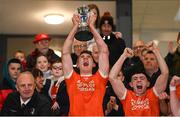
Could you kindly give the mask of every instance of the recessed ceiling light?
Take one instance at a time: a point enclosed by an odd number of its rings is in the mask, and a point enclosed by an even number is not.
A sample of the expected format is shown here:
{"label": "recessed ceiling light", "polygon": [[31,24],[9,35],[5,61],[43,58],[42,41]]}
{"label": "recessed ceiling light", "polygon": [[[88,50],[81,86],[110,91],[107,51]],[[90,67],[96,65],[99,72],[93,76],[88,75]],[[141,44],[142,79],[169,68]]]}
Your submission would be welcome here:
{"label": "recessed ceiling light", "polygon": [[64,22],[64,16],[59,14],[48,14],[50,15],[46,15],[44,18],[44,21],[48,24],[60,24]]}

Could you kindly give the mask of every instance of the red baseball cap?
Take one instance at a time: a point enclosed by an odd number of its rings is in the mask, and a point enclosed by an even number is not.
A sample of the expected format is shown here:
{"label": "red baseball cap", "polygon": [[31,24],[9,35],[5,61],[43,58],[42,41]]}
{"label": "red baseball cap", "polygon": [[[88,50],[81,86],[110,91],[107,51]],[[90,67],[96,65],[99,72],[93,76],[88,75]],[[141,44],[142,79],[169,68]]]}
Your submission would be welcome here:
{"label": "red baseball cap", "polygon": [[42,40],[49,40],[50,42],[51,39],[48,35],[44,33],[41,33],[36,35],[34,40],[33,43],[36,43]]}

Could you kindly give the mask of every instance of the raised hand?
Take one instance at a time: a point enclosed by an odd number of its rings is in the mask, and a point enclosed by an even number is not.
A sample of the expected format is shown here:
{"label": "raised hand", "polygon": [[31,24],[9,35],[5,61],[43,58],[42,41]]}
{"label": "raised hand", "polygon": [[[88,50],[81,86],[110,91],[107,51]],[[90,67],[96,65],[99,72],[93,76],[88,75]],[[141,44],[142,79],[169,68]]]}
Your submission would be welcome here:
{"label": "raised hand", "polygon": [[173,46],[174,46],[173,42],[171,41],[169,41],[168,45],[168,49],[169,53],[173,54],[175,51]]}
{"label": "raised hand", "polygon": [[169,95],[165,92],[161,92],[163,93],[159,94],[159,99],[161,100],[170,99]]}
{"label": "raised hand", "polygon": [[117,39],[122,38],[122,33],[120,32],[113,32],[113,33]]}
{"label": "raised hand", "polygon": [[78,26],[80,22],[80,15],[78,14],[74,14],[72,18],[72,21],[74,26]]}
{"label": "raised hand", "polygon": [[55,110],[60,108],[58,103],[56,101],[51,108],[54,112]]}
{"label": "raised hand", "polygon": [[97,18],[95,14],[92,12],[90,12],[87,22],[89,26],[94,26],[95,22],[96,22],[96,18]]}
{"label": "raised hand", "polygon": [[124,51],[124,53],[123,53],[126,57],[130,58],[134,56],[134,54],[133,50],[129,48],[125,48]]}
{"label": "raised hand", "polygon": [[156,44],[152,41],[149,42],[145,45],[147,49],[152,51],[155,52],[155,51],[159,51],[159,49]]}
{"label": "raised hand", "polygon": [[176,76],[173,76],[171,81],[170,84],[172,86],[176,86],[180,84],[180,77]]}

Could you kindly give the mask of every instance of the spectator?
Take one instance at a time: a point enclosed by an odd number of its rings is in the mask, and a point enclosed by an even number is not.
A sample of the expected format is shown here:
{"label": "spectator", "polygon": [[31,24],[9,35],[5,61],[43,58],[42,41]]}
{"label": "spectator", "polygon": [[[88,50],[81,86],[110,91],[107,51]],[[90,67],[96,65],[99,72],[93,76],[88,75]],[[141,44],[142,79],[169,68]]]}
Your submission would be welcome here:
{"label": "spectator", "polygon": [[14,58],[16,58],[20,60],[22,65],[22,69],[25,70],[27,66],[26,64],[27,60],[26,62],[26,57],[24,52],[20,50],[17,50],[14,55]]}
{"label": "spectator", "polygon": [[16,86],[15,88],[17,78],[19,75],[21,71],[21,63],[19,59],[17,59],[13,58],[9,60],[7,64],[7,65],[4,66],[3,71],[3,81],[1,86],[0,87],[0,111],[2,108],[3,104],[9,93],[10,93],[16,90]]}
{"label": "spectator", "polygon": [[168,48],[169,50],[169,52],[165,58],[167,64],[170,71],[170,76],[174,76],[175,75],[180,76],[180,32],[179,32],[177,40],[177,45],[178,45],[174,50],[173,47],[173,42],[169,42]]}
{"label": "spectator", "polygon": [[[51,108],[53,112],[53,115],[61,115],[60,108],[60,107],[56,99],[58,94],[58,91],[60,84],[64,79],[63,72],[62,63],[61,59],[60,59],[53,61],[51,64],[51,76],[47,79],[46,80],[44,88],[45,94],[50,98],[51,102]],[[61,108],[63,108],[62,106]]]}
{"label": "spectator", "polygon": [[145,44],[143,40],[137,40],[134,45],[133,47],[134,53],[134,55],[138,57],[142,60],[142,50],[146,49],[145,48]]}
{"label": "spectator", "polygon": [[49,67],[50,67],[50,64],[48,60],[47,56],[46,56],[42,54],[41,54],[39,55],[38,55],[36,59],[35,68],[36,68],[42,71],[43,72],[43,76],[46,80],[47,79],[51,76],[51,71]]}
{"label": "spectator", "polygon": [[[143,62],[146,74],[148,75],[148,79],[150,83],[150,86],[147,88],[151,88],[155,85],[156,81],[161,73],[161,71],[159,67],[158,60],[156,56],[153,51],[149,50],[146,46],[146,53],[144,53],[143,58]],[[166,115],[170,112],[166,111],[167,112],[163,111],[168,109],[165,108],[168,108],[168,103],[169,103],[168,101],[170,100],[166,99],[160,99],[160,105],[161,115]],[[168,94],[167,95],[169,94],[168,89],[168,87],[166,87],[166,91],[164,91]],[[145,46],[153,45],[152,44],[154,43],[150,42]],[[168,79],[168,85],[169,83],[169,77]]]}
{"label": "spectator", "polygon": [[73,62],[74,67],[76,67],[76,65],[77,59],[81,52],[85,50],[87,50],[87,42],[85,41],[79,41],[75,39],[74,38],[73,47],[73,53],[71,55]]}
{"label": "spectator", "polygon": [[118,59],[123,52],[124,48],[126,47],[125,42],[124,40],[118,37],[117,39],[116,35],[113,32],[114,27],[113,18],[110,14],[109,12],[105,12],[103,16],[101,17],[100,22],[100,33],[108,47],[109,51],[109,61],[111,68]]}
{"label": "spectator", "polygon": [[170,104],[172,112],[174,116],[180,116],[180,109],[179,111],[180,105],[180,100],[178,96],[177,95],[176,91],[176,87],[180,85],[180,77],[176,76],[173,76],[173,77],[170,84]]}
{"label": "spectator", "polygon": [[96,20],[94,25],[97,30],[98,30],[99,23],[100,17],[100,12],[98,6],[94,4],[89,4],[88,6],[91,12],[93,12],[96,17]]}
{"label": "spectator", "polygon": [[93,74],[97,72],[99,66],[98,65],[99,55],[99,51],[96,43],[94,42],[93,42],[88,46],[88,50],[92,52],[92,55],[96,66],[93,68]]}
{"label": "spectator", "polygon": [[150,82],[150,87],[153,87],[158,77],[161,73],[161,70],[160,72],[158,61],[155,54],[153,53],[155,52],[153,52],[149,50],[148,52],[147,50],[147,52],[144,56],[143,62],[146,74],[148,75],[148,79]]}
{"label": "spectator", "polygon": [[43,54],[43,55],[47,56],[49,62],[50,62],[55,59],[59,59],[59,57],[55,54],[53,50],[49,48],[51,38],[46,34],[44,33],[39,33],[41,34],[37,34],[35,37],[35,40],[32,42],[34,43],[36,47],[34,51],[30,54],[27,57],[27,65],[28,71],[29,69],[31,71],[35,66],[34,67],[36,59],[39,54]]}
{"label": "spectator", "polygon": [[172,113],[170,107],[170,99],[169,101],[170,97],[166,92],[164,92],[159,95],[160,105],[161,114],[165,116],[169,116],[173,114]]}
{"label": "spectator", "polygon": [[50,104],[46,98],[42,95],[38,94],[35,90],[35,82],[32,73],[28,72],[24,72],[20,74],[17,80],[17,91],[19,92],[14,92],[9,94],[3,106],[2,111],[2,115],[7,116],[7,115],[16,116],[25,115],[29,116],[36,115],[50,115],[51,113],[50,108]]}
{"label": "spectator", "polygon": [[36,68],[35,67],[32,71],[32,74],[35,80],[36,88],[37,92],[42,93],[42,90],[44,86],[43,83],[44,82],[43,73],[42,71]]}
{"label": "spectator", "polygon": [[[103,104],[104,112],[106,116],[124,116],[124,113],[122,105],[120,101],[114,92],[111,84],[110,83],[109,81],[106,87],[106,92],[104,97]],[[117,79],[121,80],[123,83],[124,79],[124,76],[122,72],[123,71],[120,71],[117,77]]]}
{"label": "spectator", "polygon": [[[96,16],[96,20],[94,24],[95,27],[98,32],[99,32],[99,24],[100,16],[100,12],[98,6],[95,4],[89,4],[88,6],[90,10],[90,12],[94,14]],[[95,42],[94,38],[92,39],[88,41],[87,40],[87,44],[88,46],[92,44],[90,43],[94,43]]]}
{"label": "spectator", "polygon": [[156,56],[160,67],[161,73],[156,82],[153,88],[149,89],[146,88],[149,86],[148,78],[147,80],[147,75],[144,71],[138,70],[138,68],[130,74],[131,79],[130,84],[130,85],[133,89],[133,91],[129,90],[127,90],[121,80],[116,79],[117,76],[122,67],[123,63],[124,62],[126,58],[134,56],[133,55],[133,51],[130,49],[125,49],[124,52],[118,60],[111,70],[109,75],[109,79],[111,83],[116,94],[121,101],[125,112],[125,116],[157,116],[160,114],[159,103],[158,95],[164,91],[165,90],[168,77],[168,70],[167,66],[165,62],[161,56],[156,46],[154,44],[149,46],[149,49],[153,51]]}
{"label": "spectator", "polygon": [[74,36],[78,28],[78,25],[80,21],[80,19],[79,15],[74,15],[72,19],[73,23],[73,27],[66,40],[65,41],[63,48],[63,55],[62,57],[64,74],[65,76],[65,80],[70,101],[70,108],[69,115],[72,116],[91,116],[93,115],[100,116],[104,115],[102,105],[103,99],[105,92],[105,87],[107,82],[109,66],[108,61],[108,49],[106,45],[99,34],[96,30],[94,26],[95,21],[96,17],[92,14],[91,14],[88,20],[88,24],[89,28],[95,39],[96,44],[98,45],[99,55],[99,69],[93,76],[92,73],[92,69],[94,65],[93,58],[90,51],[84,51],[79,55],[77,63],[77,67],[79,67],[80,71],[80,75],[76,73],[73,69],[73,67],[72,60],[70,56],[71,52],[71,47],[73,43]]}

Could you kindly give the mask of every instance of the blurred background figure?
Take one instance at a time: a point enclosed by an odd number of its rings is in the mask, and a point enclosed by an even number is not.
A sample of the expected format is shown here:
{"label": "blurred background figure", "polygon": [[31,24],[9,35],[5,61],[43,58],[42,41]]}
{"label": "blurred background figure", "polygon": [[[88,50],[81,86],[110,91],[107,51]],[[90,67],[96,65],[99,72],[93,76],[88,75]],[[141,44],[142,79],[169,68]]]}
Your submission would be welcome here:
{"label": "blurred background figure", "polygon": [[94,4],[89,4],[88,6],[91,12],[93,12],[96,17],[96,20],[94,25],[97,30],[100,30],[98,29],[100,17],[100,12],[98,6]]}
{"label": "blurred background figure", "polygon": [[77,67],[76,66],[77,59],[81,52],[85,50],[87,50],[87,42],[85,41],[81,41],[74,39],[74,41],[72,47],[72,51],[71,55],[73,62],[73,67]]}
{"label": "blurred background figure", "polygon": [[173,42],[170,41],[168,45],[169,52],[168,53],[166,57],[165,58],[167,64],[170,72],[170,76],[174,76],[175,75],[180,76],[180,31],[177,38],[177,46],[174,48]]}
{"label": "blurred background figure", "polygon": [[[106,91],[103,102],[103,107],[105,116],[124,116],[124,110],[120,101],[116,95],[113,89],[111,84],[109,83],[111,82],[108,82],[106,87]],[[122,81],[123,83],[124,81],[124,76],[122,71],[120,71],[117,77],[117,79]]]}
{"label": "blurred background figure", "polygon": [[113,18],[109,12],[105,12],[103,16],[102,16],[100,20],[100,24],[99,29],[100,27],[100,33],[103,39],[107,45],[109,50],[109,62],[111,67],[113,66],[123,52],[125,47],[126,47],[125,42],[118,33],[114,34],[113,32],[115,27],[114,26]]}
{"label": "blurred background figure", "polygon": [[39,54],[42,54],[47,56],[49,62],[50,61],[51,61],[55,59],[59,59],[59,57],[55,54],[53,50],[49,48],[51,39],[52,38],[48,37],[50,36],[44,33],[41,33],[36,35],[34,40],[33,42],[36,48],[35,47],[34,51],[27,56],[27,66],[28,70],[30,70],[31,71],[35,64],[36,59]]}
{"label": "blurred background figure", "polygon": [[42,90],[44,86],[43,83],[44,82],[43,73],[42,71],[36,68],[35,67],[32,71],[32,74],[35,80],[36,88],[37,92],[42,93],[43,93]]}
{"label": "blurred background figure", "polygon": [[0,86],[0,110],[1,110],[5,100],[6,100],[7,97],[9,93],[14,92],[12,91],[16,91],[16,81],[21,71],[22,66],[20,60],[18,59],[12,58],[12,60],[11,58],[5,66],[4,65],[3,72],[3,81],[1,85]]}
{"label": "blurred background figure", "polygon": [[27,67],[26,63],[27,65],[27,63],[25,54],[26,53],[21,50],[17,50],[14,55],[14,58],[16,58],[20,60],[22,65],[22,69],[25,70]]}
{"label": "blurred background figure", "polygon": [[[58,94],[58,90],[60,86],[61,83],[64,79],[62,64],[62,60],[61,59],[57,59],[59,60],[52,61],[50,68],[51,72],[51,76],[46,79],[44,87],[44,91],[46,96],[49,97],[50,101],[51,101],[51,105],[52,115],[61,115],[60,109],[64,107],[60,107],[57,101],[57,95],[59,95],[61,94]],[[69,100],[67,99],[63,101]]]}
{"label": "blurred background figure", "polygon": [[138,57],[142,60],[142,52],[145,48],[145,44],[143,40],[137,40],[133,46],[134,54],[134,55]]}

